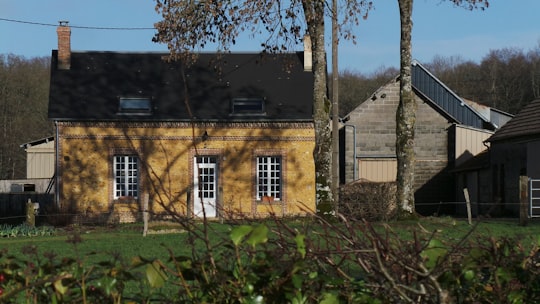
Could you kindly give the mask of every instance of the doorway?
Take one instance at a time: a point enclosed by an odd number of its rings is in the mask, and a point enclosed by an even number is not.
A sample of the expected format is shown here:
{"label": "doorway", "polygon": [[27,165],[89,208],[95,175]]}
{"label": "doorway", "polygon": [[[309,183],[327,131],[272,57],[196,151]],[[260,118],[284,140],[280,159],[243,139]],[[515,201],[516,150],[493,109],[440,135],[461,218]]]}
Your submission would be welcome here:
{"label": "doorway", "polygon": [[195,217],[217,217],[217,179],[218,171],[217,156],[194,156],[194,170],[193,174],[194,180],[193,182],[194,186],[193,198],[194,196],[193,213]]}

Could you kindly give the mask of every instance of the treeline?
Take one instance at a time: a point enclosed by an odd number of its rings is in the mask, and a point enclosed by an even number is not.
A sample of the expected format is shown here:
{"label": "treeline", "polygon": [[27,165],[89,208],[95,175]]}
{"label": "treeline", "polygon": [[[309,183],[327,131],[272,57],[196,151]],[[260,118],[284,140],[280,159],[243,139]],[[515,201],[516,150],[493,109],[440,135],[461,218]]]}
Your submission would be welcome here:
{"label": "treeline", "polygon": [[44,57],[27,59],[22,56],[11,55],[0,55],[0,159],[0,179],[17,179],[26,177],[26,157],[24,149],[20,147],[21,144],[53,135],[52,123],[48,120],[47,115],[50,69],[50,58]]}
{"label": "treeline", "polygon": [[[526,52],[520,49],[512,48],[506,48],[498,50],[492,50],[478,63],[469,60],[465,60],[460,56],[445,57],[435,56],[431,62],[421,62],[430,72],[461,97],[502,110],[509,113],[516,114],[522,107],[540,96],[540,44],[535,48]],[[396,68],[382,68],[370,75],[366,75],[349,71],[342,72],[340,76],[340,114],[344,116],[369,97],[379,87],[383,85],[392,78],[400,74]]]}
{"label": "treeline", "polygon": [[[24,178],[26,174],[26,156],[21,144],[53,135],[54,128],[47,115],[50,69],[50,57],[26,58],[21,56],[0,54],[0,143],[0,179],[13,179]],[[522,107],[534,99],[540,97],[540,43],[537,47],[527,52],[519,49],[507,48],[491,51],[478,63],[466,60],[458,56],[449,57],[435,56],[431,62],[422,62],[434,75],[460,96],[513,114],[517,113]],[[369,97],[381,86],[400,73],[396,67],[383,68],[368,75],[355,71],[347,70],[340,72],[340,115],[344,116]]]}

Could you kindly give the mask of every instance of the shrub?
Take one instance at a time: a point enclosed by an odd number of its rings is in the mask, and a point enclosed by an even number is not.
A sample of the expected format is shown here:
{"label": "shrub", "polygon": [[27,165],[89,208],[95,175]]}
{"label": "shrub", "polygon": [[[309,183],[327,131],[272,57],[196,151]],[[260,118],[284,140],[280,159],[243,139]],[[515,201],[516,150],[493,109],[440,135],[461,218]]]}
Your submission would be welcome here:
{"label": "shrub", "polygon": [[504,237],[497,239],[490,237],[484,237],[476,240],[466,248],[457,252],[448,265],[448,270],[441,275],[440,280],[443,285],[454,297],[455,302],[462,303],[474,303],[485,302],[488,298],[497,303],[540,303],[540,252],[537,245],[527,248],[518,239]]}
{"label": "shrub", "polygon": [[393,219],[397,216],[396,190],[396,186],[395,182],[379,182],[357,181],[342,186],[340,190],[340,195],[339,212],[345,215],[349,219],[353,220],[386,221]]}
{"label": "shrub", "polygon": [[27,237],[44,236],[48,236],[54,234],[54,228],[49,226],[42,226],[36,227],[25,224],[18,225],[14,226],[8,224],[4,224],[0,226],[0,237]]}

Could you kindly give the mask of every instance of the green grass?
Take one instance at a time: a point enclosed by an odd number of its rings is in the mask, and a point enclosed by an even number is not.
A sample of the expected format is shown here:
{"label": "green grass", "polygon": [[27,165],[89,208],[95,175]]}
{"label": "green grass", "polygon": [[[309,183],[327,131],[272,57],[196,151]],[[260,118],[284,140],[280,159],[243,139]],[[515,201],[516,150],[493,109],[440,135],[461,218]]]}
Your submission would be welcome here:
{"label": "green grass", "polygon": [[[0,238],[0,250],[8,249],[8,255],[20,256],[27,255],[29,246],[35,247],[37,251],[36,257],[43,261],[52,254],[56,256],[58,261],[68,257],[81,261],[88,271],[94,265],[101,264],[115,260],[127,266],[138,257],[148,261],[159,260],[171,267],[169,250],[176,256],[192,256],[192,246],[189,245],[188,234],[177,225],[159,223],[153,227],[147,236],[143,236],[143,228],[142,224],[119,225],[115,227],[72,227],[57,229],[54,236],[32,237]],[[225,238],[231,228],[228,224],[210,223],[207,227],[210,241],[214,244]],[[133,293],[142,288],[147,288],[146,280],[125,282],[128,293]],[[159,290],[162,294],[173,296],[177,289],[170,284]],[[200,240],[194,242],[196,252],[205,253],[204,245]],[[202,224],[197,224],[194,228],[199,233],[203,233]],[[144,277],[144,267],[138,267],[139,276]]]}
{"label": "green grass", "polygon": [[[35,246],[39,253],[53,253],[63,257],[88,257],[88,262],[98,261],[116,254],[129,258],[140,256],[147,259],[153,259],[168,260],[169,256],[167,249],[171,249],[175,255],[191,255],[192,248],[188,245],[186,232],[175,227],[163,226],[143,237],[142,233],[143,229],[142,225],[120,225],[116,227],[80,227],[69,229],[57,229],[54,236],[34,237],[0,238],[0,249],[8,249],[8,253],[15,254],[22,253],[24,248],[28,246]],[[230,229],[228,225],[214,223],[209,226],[212,231],[211,235],[212,241],[216,241]]]}
{"label": "green grass", "polygon": [[[40,253],[53,252],[61,256],[84,256],[90,253],[97,252],[91,259],[98,259],[105,256],[118,253],[125,257],[132,257],[141,256],[145,258],[166,260],[169,258],[167,248],[171,249],[175,255],[191,255],[192,249],[188,241],[188,234],[177,226],[162,224],[154,226],[153,230],[165,232],[176,231],[172,233],[153,233],[142,237],[142,225],[132,224],[113,227],[78,227],[70,229],[57,229],[54,236],[32,237],[0,238],[0,249],[6,248],[13,254],[20,253],[25,246],[35,245]],[[470,226],[465,219],[441,218],[428,217],[417,220],[400,221],[385,223],[373,223],[380,232],[386,227],[397,234],[402,239],[411,239],[414,231],[419,237],[428,238],[434,231],[438,239],[459,242],[474,226],[474,231],[468,237],[472,240],[479,236],[514,237],[525,243],[537,241],[540,234],[540,221],[531,221],[528,226],[523,227],[518,225],[518,219],[503,220],[499,219],[492,219],[481,222],[476,225]],[[208,225],[209,239],[214,246],[224,240],[228,240],[228,234],[231,228],[231,224],[222,224],[215,222]],[[309,220],[296,221],[290,220],[287,224],[301,231],[301,226],[308,224]],[[202,233],[202,223],[196,226],[196,232]],[[316,231],[318,226],[310,224],[312,231]],[[200,241],[196,244],[202,251],[203,245]],[[72,242],[79,235],[80,242]],[[267,221],[269,227],[275,224],[271,221]]]}
{"label": "green grass", "polygon": [[402,235],[410,235],[410,231],[418,231],[428,233],[435,232],[440,238],[448,240],[460,240],[470,232],[469,238],[473,239],[482,236],[492,236],[497,238],[504,237],[515,237],[525,242],[536,241],[538,236],[540,236],[540,220],[530,221],[527,226],[519,226],[519,219],[493,219],[477,220],[473,221],[472,225],[469,225],[466,219],[456,219],[448,217],[439,218],[433,217],[429,217],[413,221],[394,222],[389,224],[392,230]]}

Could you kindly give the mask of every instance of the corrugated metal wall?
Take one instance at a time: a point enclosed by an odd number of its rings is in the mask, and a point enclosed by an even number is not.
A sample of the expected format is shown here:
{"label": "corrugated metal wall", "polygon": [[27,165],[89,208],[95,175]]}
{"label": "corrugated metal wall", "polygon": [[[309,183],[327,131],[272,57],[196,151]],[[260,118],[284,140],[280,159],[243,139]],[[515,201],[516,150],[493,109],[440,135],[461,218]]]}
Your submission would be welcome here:
{"label": "corrugated metal wall", "polygon": [[358,169],[359,179],[363,180],[367,180],[375,182],[390,182],[396,180],[397,172],[397,160],[394,158],[362,158],[358,160]]}
{"label": "corrugated metal wall", "polygon": [[475,129],[464,126],[456,125],[455,128],[456,136],[455,141],[455,166],[458,166],[467,160],[487,149],[487,147],[482,143],[489,138],[493,133],[489,131]]}
{"label": "corrugated metal wall", "polygon": [[54,141],[49,142],[33,146],[27,148],[27,178],[31,179],[36,178],[51,178],[54,174]]}

